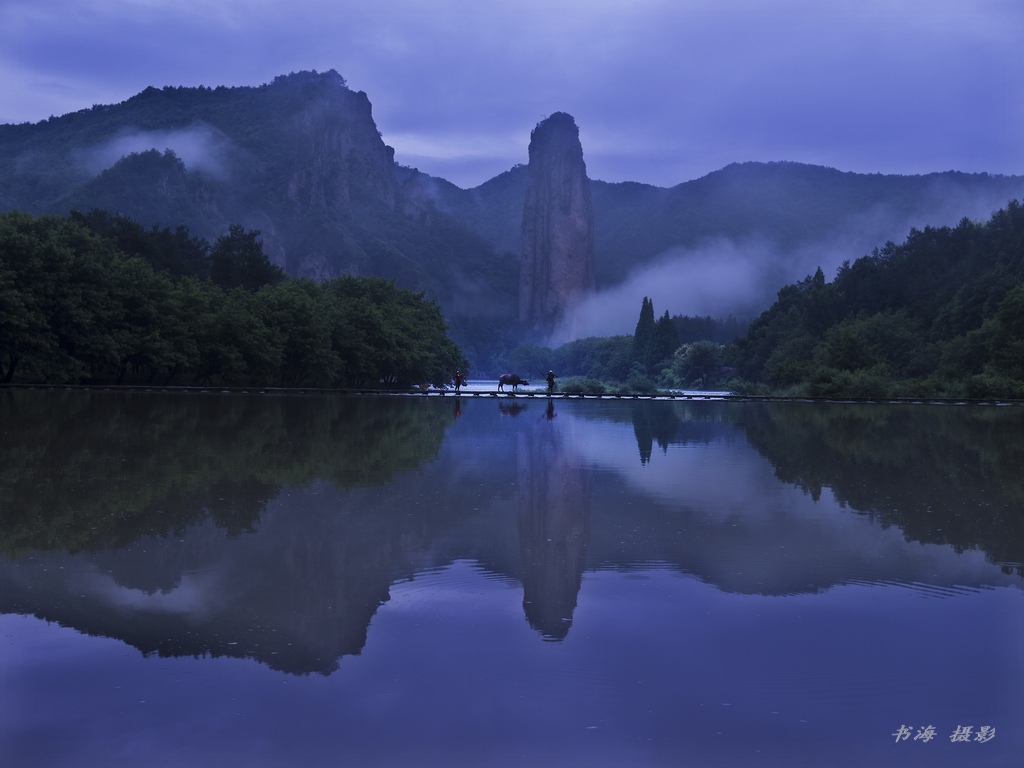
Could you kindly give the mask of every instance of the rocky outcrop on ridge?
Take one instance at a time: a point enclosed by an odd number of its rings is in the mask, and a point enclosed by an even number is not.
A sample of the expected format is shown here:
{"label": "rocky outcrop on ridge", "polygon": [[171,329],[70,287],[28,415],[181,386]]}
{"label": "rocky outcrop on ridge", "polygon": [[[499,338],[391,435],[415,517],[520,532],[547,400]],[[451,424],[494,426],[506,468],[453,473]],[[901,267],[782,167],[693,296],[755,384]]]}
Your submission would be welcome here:
{"label": "rocky outcrop on ridge", "polygon": [[548,117],[533,129],[529,149],[528,180],[522,220],[522,252],[520,272],[519,315],[524,326],[538,336],[548,336],[564,321],[570,321],[573,308],[584,295],[594,289],[594,221],[589,180],[587,176],[578,129],[572,116],[559,112]]}

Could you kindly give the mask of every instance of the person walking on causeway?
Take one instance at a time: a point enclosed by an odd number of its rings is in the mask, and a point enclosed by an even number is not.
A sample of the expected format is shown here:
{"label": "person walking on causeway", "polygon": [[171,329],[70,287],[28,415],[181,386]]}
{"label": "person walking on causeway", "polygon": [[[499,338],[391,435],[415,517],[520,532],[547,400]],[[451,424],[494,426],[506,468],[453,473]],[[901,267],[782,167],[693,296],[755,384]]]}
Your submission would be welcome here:
{"label": "person walking on causeway", "polygon": [[545,377],[548,385],[548,394],[554,393],[555,388],[555,379],[558,377],[553,373],[550,369]]}

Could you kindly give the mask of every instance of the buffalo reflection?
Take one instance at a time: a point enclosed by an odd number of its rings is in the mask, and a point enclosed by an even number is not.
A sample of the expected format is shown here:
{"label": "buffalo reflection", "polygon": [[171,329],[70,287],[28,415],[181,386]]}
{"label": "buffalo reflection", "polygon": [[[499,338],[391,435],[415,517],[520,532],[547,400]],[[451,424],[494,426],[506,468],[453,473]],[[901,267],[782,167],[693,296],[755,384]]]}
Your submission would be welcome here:
{"label": "buffalo reflection", "polygon": [[499,402],[498,407],[499,413],[504,416],[517,416],[527,409],[527,404],[516,401],[506,401],[504,402]]}

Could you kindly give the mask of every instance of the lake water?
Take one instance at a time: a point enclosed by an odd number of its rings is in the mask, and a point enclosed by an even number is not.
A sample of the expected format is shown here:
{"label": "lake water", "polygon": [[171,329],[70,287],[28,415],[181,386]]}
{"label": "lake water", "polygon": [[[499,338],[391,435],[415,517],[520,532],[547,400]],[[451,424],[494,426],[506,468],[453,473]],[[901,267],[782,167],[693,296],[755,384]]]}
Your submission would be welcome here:
{"label": "lake water", "polygon": [[553,399],[541,397],[329,397],[0,390],[0,762],[2,766],[792,766],[1019,766],[1024,749],[1024,408]]}

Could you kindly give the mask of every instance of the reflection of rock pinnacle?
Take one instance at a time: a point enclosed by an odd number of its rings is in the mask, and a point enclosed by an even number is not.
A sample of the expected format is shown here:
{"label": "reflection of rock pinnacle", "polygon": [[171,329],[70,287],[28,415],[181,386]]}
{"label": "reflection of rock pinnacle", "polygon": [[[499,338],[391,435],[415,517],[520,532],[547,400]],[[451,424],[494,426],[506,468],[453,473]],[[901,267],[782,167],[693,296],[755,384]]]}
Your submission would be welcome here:
{"label": "reflection of rock pinnacle", "polygon": [[576,456],[560,444],[557,434],[547,428],[519,434],[518,451],[519,539],[523,570],[524,611],[531,626],[547,639],[562,640],[570,628],[585,565],[588,540],[588,514],[590,503],[589,477]]}
{"label": "reflection of rock pinnacle", "polygon": [[571,315],[572,309],[586,293],[594,290],[594,221],[590,190],[577,126],[570,115],[559,111],[537,125],[531,134],[527,188],[522,221],[522,254],[520,278],[520,321],[533,332],[549,335],[560,321]]}

